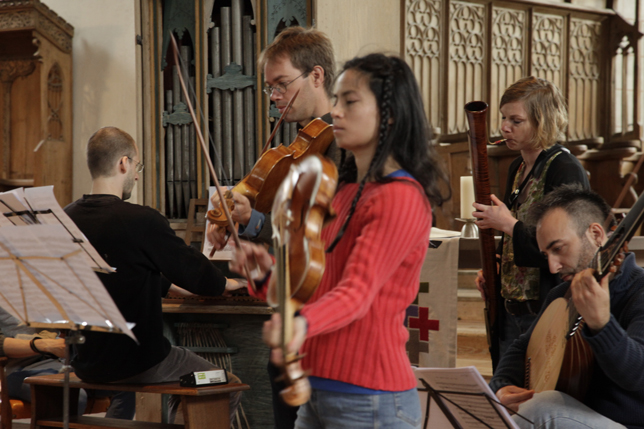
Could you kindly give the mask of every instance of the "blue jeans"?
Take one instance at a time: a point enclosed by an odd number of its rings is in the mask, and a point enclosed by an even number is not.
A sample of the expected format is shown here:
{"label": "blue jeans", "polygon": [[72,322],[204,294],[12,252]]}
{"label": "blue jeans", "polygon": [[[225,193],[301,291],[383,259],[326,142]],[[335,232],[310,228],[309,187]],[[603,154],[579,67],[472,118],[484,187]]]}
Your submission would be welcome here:
{"label": "blue jeans", "polygon": [[514,420],[521,429],[592,429],[596,428],[609,429],[626,429],[624,426],[605,417],[568,395],[558,391],[546,391],[535,394],[533,398],[520,405],[518,413],[533,422],[534,426],[518,416],[513,416]]}
{"label": "blue jeans", "polygon": [[398,429],[421,428],[422,419],[419,398],[416,388],[407,391],[373,395],[351,394],[317,390],[313,389],[310,401],[299,408],[295,429],[339,428],[366,429]]}

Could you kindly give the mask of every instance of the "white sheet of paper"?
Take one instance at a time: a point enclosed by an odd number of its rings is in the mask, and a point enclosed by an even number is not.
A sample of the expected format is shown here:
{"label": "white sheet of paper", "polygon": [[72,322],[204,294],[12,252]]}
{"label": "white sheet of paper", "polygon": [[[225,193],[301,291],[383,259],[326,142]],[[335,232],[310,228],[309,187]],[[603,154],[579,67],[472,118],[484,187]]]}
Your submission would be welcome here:
{"label": "white sheet of paper", "polygon": [[14,225],[4,214],[0,214],[0,228],[3,227],[10,226],[14,226]]}
{"label": "white sheet of paper", "polygon": [[0,210],[3,214],[3,226],[14,225],[26,225],[35,223],[33,219],[31,219],[29,215],[16,215],[15,212],[29,211],[29,208],[25,201],[23,188],[18,188],[0,194]]}
{"label": "white sheet of paper", "polygon": [[[469,393],[484,393],[496,401],[496,396],[474,366],[458,368],[414,368],[419,388],[424,388],[419,379],[424,379],[434,390]],[[442,393],[445,397],[456,403],[495,429],[518,428],[505,408],[499,405],[492,406],[484,396],[465,395]],[[481,423],[448,401],[444,401],[454,416],[465,429],[478,429],[484,426]],[[430,422],[429,427],[441,427],[438,422],[447,421],[440,411],[437,405],[432,401],[430,408]],[[426,404],[427,392],[419,392],[423,406]],[[438,420],[433,421],[432,416]]]}
{"label": "white sheet of paper", "polygon": [[[210,253],[213,247],[209,240],[204,236],[203,254],[211,260],[215,260],[230,261],[232,257],[233,248],[229,241],[223,249],[216,251],[212,257],[210,257]],[[210,186],[209,190],[208,205],[208,210],[212,210],[214,208],[210,200],[216,191],[216,187]],[[210,224],[210,220],[206,219],[206,232]],[[228,186],[227,189],[232,189],[232,186]]]}
{"label": "white sheet of paper", "polygon": [[44,186],[40,187],[28,188],[24,191],[26,199],[31,207],[33,211],[46,210],[51,210],[53,214],[43,214],[37,215],[40,223],[51,225],[62,224],[73,239],[82,241],[74,244],[81,247],[84,252],[83,258],[85,258],[90,267],[107,272],[114,272],[114,269],[110,267],[107,263],[90,243],[82,232],[60,206],[54,195],[53,186]]}
{"label": "white sheet of paper", "polygon": [[430,233],[430,239],[435,240],[437,240],[443,238],[447,238],[460,237],[462,232],[458,231],[446,230],[435,227],[432,227]]}
{"label": "white sheet of paper", "polygon": [[59,323],[67,324],[71,323],[77,327],[86,326],[94,326],[112,330],[117,329],[134,339],[134,335],[107,291],[101,281],[84,260],[84,252],[69,239],[69,234],[62,225],[29,225],[0,228],[0,270],[3,274],[0,278],[0,306],[19,320],[28,323],[54,324]]}

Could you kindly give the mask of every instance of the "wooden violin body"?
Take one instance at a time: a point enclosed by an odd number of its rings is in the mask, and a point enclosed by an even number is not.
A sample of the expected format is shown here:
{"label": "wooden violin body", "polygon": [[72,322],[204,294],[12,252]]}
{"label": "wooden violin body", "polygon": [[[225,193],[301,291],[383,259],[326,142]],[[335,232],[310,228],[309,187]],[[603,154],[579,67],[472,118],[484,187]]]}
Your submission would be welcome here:
{"label": "wooden violin body", "polygon": [[335,193],[338,175],[335,164],[318,154],[308,157],[290,170],[276,194],[272,209],[273,238],[276,255],[277,281],[274,285],[276,290],[268,294],[276,296],[282,320],[282,345],[285,361],[282,378],[287,387],[281,394],[283,401],[292,406],[304,404],[310,395],[310,387],[299,362],[301,357],[287,351],[286,346],[292,340],[294,315],[312,295],[320,281],[324,272],[325,264],[324,244],[321,239],[321,230],[328,213],[331,212],[331,202]]}
{"label": "wooden violin body", "polygon": [[[325,153],[334,138],[332,126],[320,119],[315,119],[299,131],[294,141],[288,146],[280,145],[263,153],[249,174],[240,181],[232,190],[241,194],[248,198],[255,210],[266,213],[270,211],[277,190],[292,165],[296,165],[308,155]],[[208,218],[211,222],[221,226],[227,225],[223,210],[217,209],[208,211]],[[225,196],[227,205],[231,211],[235,208],[232,199],[232,192],[227,192]]]}
{"label": "wooden violin body", "polygon": [[331,204],[337,184],[338,173],[334,164],[323,156],[308,156],[301,164],[292,168],[276,195],[272,210],[273,234],[274,242],[280,246],[288,245],[288,257],[290,264],[290,299],[295,300],[300,306],[308,300],[319,283],[324,272],[325,260],[324,244],[321,239],[322,227],[328,213],[332,213]]}
{"label": "wooden violin body", "polygon": [[[570,289],[564,297],[554,300],[543,312],[532,333],[526,354],[526,388],[533,389],[537,392],[548,390],[557,390],[562,391],[582,401],[588,389],[594,364],[593,353],[588,343],[583,339],[581,332],[584,322],[573,304]],[[595,269],[595,278],[599,281],[609,273],[616,259],[644,219],[644,194],[642,194],[626,216],[612,234],[607,242],[596,252],[590,267]]]}

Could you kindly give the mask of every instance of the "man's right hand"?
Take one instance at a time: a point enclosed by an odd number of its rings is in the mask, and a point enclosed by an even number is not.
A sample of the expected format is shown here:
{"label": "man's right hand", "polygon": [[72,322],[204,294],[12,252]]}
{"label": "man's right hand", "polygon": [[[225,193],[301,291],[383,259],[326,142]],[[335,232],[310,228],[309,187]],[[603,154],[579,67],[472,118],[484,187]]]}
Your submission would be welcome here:
{"label": "man's right hand", "polygon": [[[251,204],[248,198],[237,192],[231,192],[234,205],[234,208],[231,212],[233,222],[246,226],[250,220],[252,212]],[[220,201],[218,192],[215,192],[211,198],[212,207],[216,208],[220,207]],[[228,190],[225,188],[221,188],[223,195]]]}
{"label": "man's right hand", "polygon": [[227,227],[222,227],[212,223],[209,223],[206,232],[207,238],[212,245],[215,250],[219,250],[223,249],[226,245],[229,237],[227,237]]}
{"label": "man's right hand", "polygon": [[508,385],[501,388],[495,393],[500,402],[507,407],[515,412],[518,412],[519,406],[521,404],[532,398],[534,395],[534,390],[530,390],[516,386],[512,385]]}

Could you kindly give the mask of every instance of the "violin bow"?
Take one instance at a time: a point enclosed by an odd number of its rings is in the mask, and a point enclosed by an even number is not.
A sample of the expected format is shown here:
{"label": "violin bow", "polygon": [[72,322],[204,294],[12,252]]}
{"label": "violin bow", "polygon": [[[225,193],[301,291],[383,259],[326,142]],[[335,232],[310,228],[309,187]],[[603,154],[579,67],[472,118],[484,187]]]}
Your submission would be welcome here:
{"label": "violin bow", "polygon": [[[213,178],[220,201],[224,201],[224,196],[221,189],[212,161],[208,152],[208,148],[197,121],[183,77],[180,69],[178,75],[183,94],[191,116],[195,130],[207,163],[211,177]],[[242,250],[241,242],[230,213],[226,204],[221,204],[228,222],[235,243],[238,249]],[[247,264],[245,262],[244,267],[245,274],[249,284],[254,292],[256,292],[256,287]],[[173,34],[171,32],[170,37],[173,47],[173,51],[175,62],[180,67],[178,55],[178,47]]]}
{"label": "violin bow", "polygon": [[260,156],[264,154],[270,145],[284,119],[290,110],[292,106],[300,91],[300,89],[298,89],[291,99],[287,105],[285,110],[279,119],[272,132],[265,144],[260,155]]}
{"label": "violin bow", "polygon": [[[300,89],[298,89],[289,102],[286,107],[284,111],[280,117],[271,134],[267,140],[261,152],[260,157],[267,151],[279,128],[292,106],[300,91]],[[209,256],[212,257],[216,251],[214,246],[211,251]],[[226,235],[226,240],[228,239],[228,235]],[[224,200],[219,199],[223,202]],[[221,199],[221,192],[220,197]]]}

